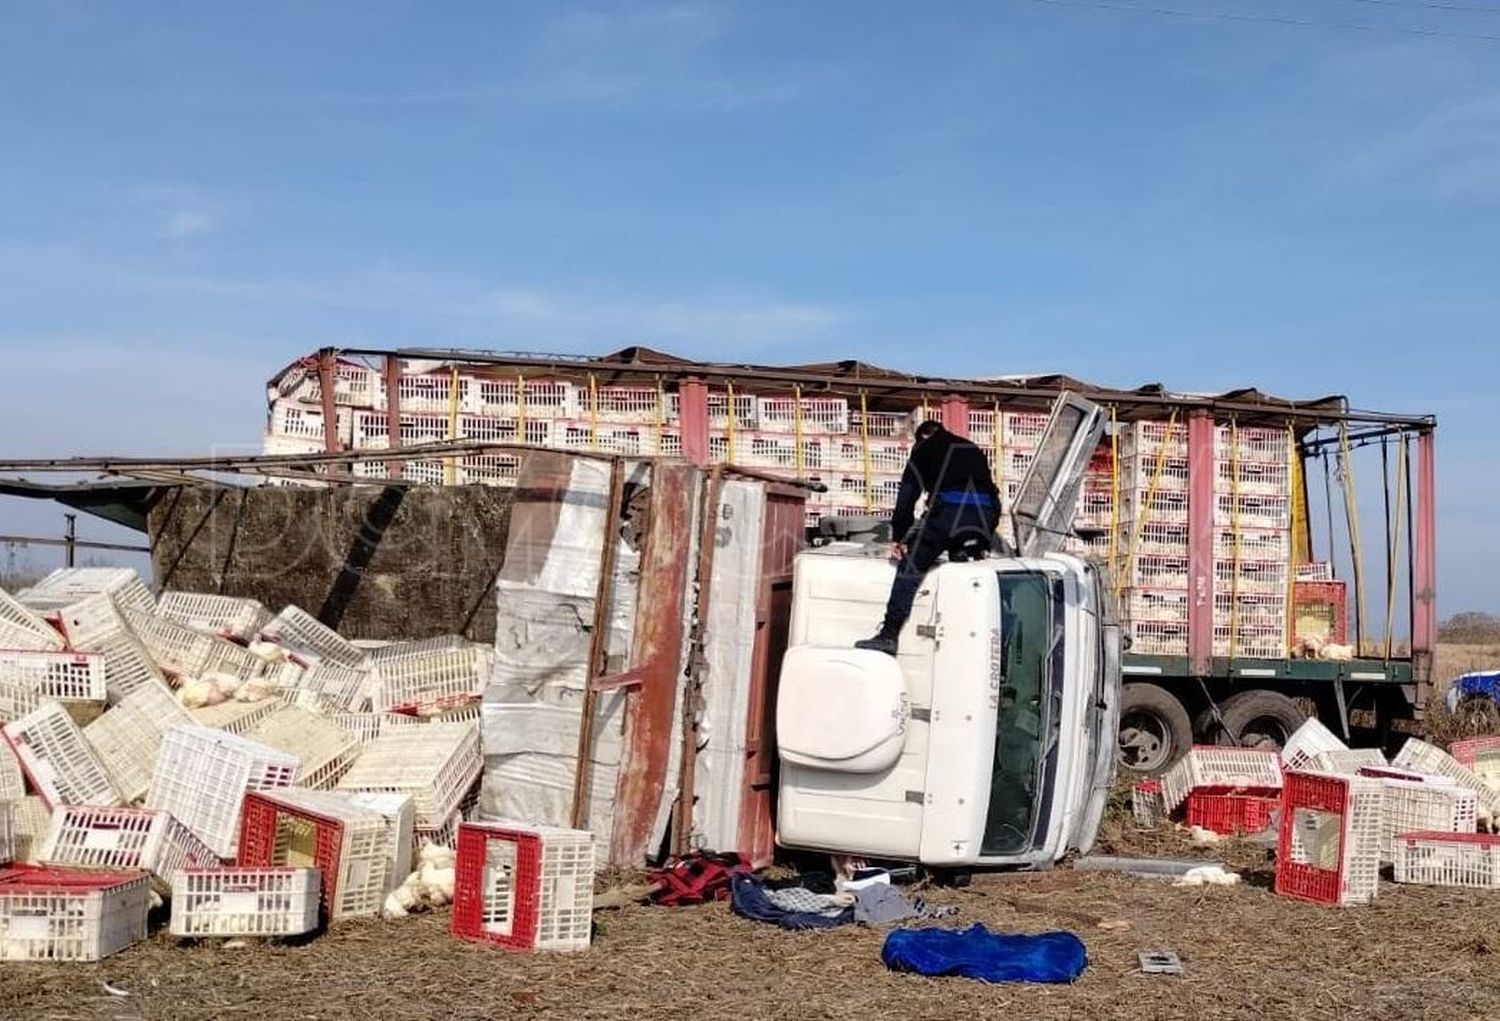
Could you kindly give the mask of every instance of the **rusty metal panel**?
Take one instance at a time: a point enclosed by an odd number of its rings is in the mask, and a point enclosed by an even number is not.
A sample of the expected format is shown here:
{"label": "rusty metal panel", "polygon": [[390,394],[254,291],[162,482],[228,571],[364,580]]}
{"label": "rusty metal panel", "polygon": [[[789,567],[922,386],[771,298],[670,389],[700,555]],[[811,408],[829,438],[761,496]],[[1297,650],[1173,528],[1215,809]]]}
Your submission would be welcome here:
{"label": "rusty metal panel", "polygon": [[642,683],[630,689],[625,708],[624,745],[617,788],[610,863],[625,867],[641,865],[652,852],[653,832],[669,785],[674,746],[680,736],[673,721],[686,673],[684,660],[688,598],[696,555],[693,527],[700,475],[695,465],[679,462],[658,462],[653,466],[649,491],[649,511],[643,545],[631,665]]}
{"label": "rusty metal panel", "polygon": [[775,828],[773,815],[776,755],[775,734],[775,700],[782,657],[785,651],[790,619],[794,557],[805,542],[805,492],[784,487],[768,487],[763,531],[757,613],[747,724],[747,756],[739,828],[741,850],[759,867],[770,863],[774,855]]}

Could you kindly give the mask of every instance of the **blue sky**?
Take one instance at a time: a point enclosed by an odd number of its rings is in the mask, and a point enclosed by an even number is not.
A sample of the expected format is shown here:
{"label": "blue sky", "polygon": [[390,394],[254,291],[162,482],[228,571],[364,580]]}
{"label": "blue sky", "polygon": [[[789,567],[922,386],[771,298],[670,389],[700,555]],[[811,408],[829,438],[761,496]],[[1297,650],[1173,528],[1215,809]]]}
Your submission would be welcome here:
{"label": "blue sky", "polygon": [[[705,358],[785,360],[855,356],[917,371],[958,375],[1060,370],[1118,385],[1159,379],[1184,390],[1252,384],[1294,396],[1346,392],[1358,406],[1440,414],[1441,608],[1500,610],[1500,556],[1490,523],[1500,495],[1488,402],[1500,362],[1500,15],[1388,0],[892,3],[428,4],[376,1],[354,4],[7,3],[0,50],[0,425],[8,453],[199,452],[212,445],[255,444],[264,414],[262,381],[293,356],[323,344],[436,345],[596,353],[639,342]],[[56,510],[3,501],[0,531],[54,529]],[[1331,28],[1109,9],[1129,6],[1323,23]]]}

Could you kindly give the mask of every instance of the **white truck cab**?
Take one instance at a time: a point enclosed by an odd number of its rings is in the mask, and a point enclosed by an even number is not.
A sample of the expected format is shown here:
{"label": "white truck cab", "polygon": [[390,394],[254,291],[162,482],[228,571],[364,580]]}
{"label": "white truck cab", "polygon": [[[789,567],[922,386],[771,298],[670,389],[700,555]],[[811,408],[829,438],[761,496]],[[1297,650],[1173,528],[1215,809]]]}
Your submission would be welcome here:
{"label": "white truck cab", "polygon": [[[913,861],[935,866],[1046,866],[1072,851],[1086,852],[1094,842],[1113,775],[1120,699],[1120,634],[1108,578],[1089,562],[1051,551],[1062,533],[1052,522],[1070,521],[1077,488],[1067,466],[1033,487],[1037,496],[1027,505],[1022,555],[940,564],[926,575],[894,656],[852,647],[879,622],[895,574],[886,545],[843,542],[804,552],[795,560],[792,617],[778,692],[776,727],[781,764],[777,841],[787,847]],[[1076,415],[1059,439],[1054,411],[1055,465],[1086,462],[1098,438],[1097,422]],[[1012,512],[1020,534],[1023,507]]]}

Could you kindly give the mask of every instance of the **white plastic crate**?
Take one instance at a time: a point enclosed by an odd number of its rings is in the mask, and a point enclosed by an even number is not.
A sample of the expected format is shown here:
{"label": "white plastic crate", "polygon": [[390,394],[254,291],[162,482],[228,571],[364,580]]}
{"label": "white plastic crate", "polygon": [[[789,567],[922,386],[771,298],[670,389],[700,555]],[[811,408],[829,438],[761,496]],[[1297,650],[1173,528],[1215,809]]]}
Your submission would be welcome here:
{"label": "white plastic crate", "polygon": [[1075,528],[1111,528],[1115,519],[1115,503],[1112,491],[1106,484],[1102,486],[1093,480],[1086,479],[1080,493],[1078,507],[1073,523]]}
{"label": "white plastic crate", "polygon": [[399,713],[362,712],[358,713],[337,712],[328,714],[328,719],[346,731],[362,745],[370,743],[388,729],[394,727],[422,726],[423,722],[415,717]]}
{"label": "white plastic crate", "polygon": [[1217,460],[1228,463],[1232,456],[1243,464],[1288,464],[1291,456],[1291,440],[1288,432],[1279,429],[1257,428],[1239,428],[1233,431],[1228,426],[1221,426],[1215,429],[1215,456]]}
{"label": "white plastic crate", "polygon": [[376,712],[398,710],[418,712],[457,697],[481,695],[489,681],[493,662],[493,650],[475,643],[457,649],[440,649],[383,662],[374,683],[370,704]]}
{"label": "white plastic crate", "polygon": [[1255,625],[1248,623],[1231,625],[1228,621],[1221,623],[1216,620],[1213,629],[1213,655],[1220,657],[1263,659],[1284,659],[1289,655],[1290,644],[1285,624]]}
{"label": "white plastic crate", "polygon": [[1172,656],[1183,656],[1187,654],[1188,640],[1188,626],[1185,622],[1140,621],[1128,623],[1128,633],[1131,640],[1131,653],[1139,655]]}
{"label": "white plastic crate", "polygon": [[37,796],[25,796],[10,801],[13,838],[12,852],[15,863],[31,863],[37,861],[45,838],[50,829],[51,810],[43,799]]}
{"label": "white plastic crate", "polygon": [[[757,398],[753,395],[737,392],[731,401],[726,391],[710,391],[707,397],[707,406],[710,429],[727,429],[732,422],[736,429],[757,429],[757,415],[758,411]],[[674,398],[678,395],[670,395]]]}
{"label": "white plastic crate", "polygon": [[270,698],[255,702],[239,702],[230,700],[214,705],[187,710],[192,722],[201,727],[224,731],[233,734],[243,735],[262,719],[277,711],[286,703],[280,698]]}
{"label": "white plastic crate", "polygon": [[1348,750],[1348,746],[1316,718],[1309,718],[1292,734],[1283,747],[1281,755],[1284,770],[1288,771],[1309,769],[1313,756],[1323,752]]}
{"label": "white plastic crate", "polygon": [[[850,433],[854,435],[865,435],[872,439],[897,439],[910,446],[914,422],[910,412],[862,412],[851,406],[850,415]],[[989,421],[993,422],[993,413],[970,411],[970,437],[975,438],[975,416],[989,416]]]}
{"label": "white plastic crate", "polygon": [[254,676],[261,669],[262,661],[242,647],[210,633],[192,628],[156,614],[127,607],[120,610],[129,627],[145,648],[159,669],[173,675],[197,678],[213,673],[223,673],[242,678]]}
{"label": "white plastic crate", "polygon": [[473,381],[470,377],[445,370],[423,374],[403,374],[398,379],[397,387],[399,406],[402,412],[429,412],[446,416],[452,408],[462,409],[471,403],[470,391]]}
{"label": "white plastic crate", "polygon": [[1039,443],[1048,423],[1049,414],[1041,412],[1003,412],[1001,420],[1002,433],[1000,440],[1001,448],[1035,449]]}
{"label": "white plastic crate", "polygon": [[119,605],[109,593],[100,593],[80,600],[57,612],[56,616],[69,645],[72,649],[87,650],[93,649],[93,643],[117,632],[130,630]]}
{"label": "white plastic crate", "polygon": [[1242,593],[1237,596],[1225,591],[1216,591],[1214,597],[1214,623],[1227,627],[1231,623],[1231,614],[1237,627],[1264,628],[1285,628],[1287,605],[1284,595]]}
{"label": "white plastic crate", "polygon": [[630,456],[648,456],[655,451],[654,427],[649,426],[580,422],[559,422],[555,424],[554,443],[563,449]]}
{"label": "white plastic crate", "polygon": [[127,568],[84,567],[80,568],[61,568],[53,571],[33,586],[17,594],[17,599],[32,609],[45,611],[60,610],[98,594],[109,594],[118,605],[151,610],[155,603],[154,596],[135,570]]}
{"label": "white plastic crate", "polygon": [[1130,562],[1127,577],[1127,586],[1162,589],[1178,589],[1187,590],[1189,586],[1189,563],[1188,558],[1138,553]]}
{"label": "white plastic crate", "polygon": [[64,637],[39,614],[0,588],[0,648],[45,651],[60,650],[64,648]]}
{"label": "white plastic crate", "polygon": [[600,422],[635,424],[651,424],[666,420],[668,412],[663,394],[654,386],[611,385],[580,391],[580,399],[583,403],[579,417],[596,416]]}
{"label": "white plastic crate", "polygon": [[153,680],[136,688],[98,718],[83,727],[83,735],[98,757],[123,800],[133,803],[145,797],[164,735],[173,726],[193,722],[192,717],[177,702],[172,692],[163,684]]}
{"label": "white plastic crate", "polygon": [[465,415],[458,418],[458,438],[505,444],[521,444],[540,447],[548,446],[552,440],[552,420],[544,418],[515,419]]}
{"label": "white plastic crate", "polygon": [[587,949],[592,929],[592,896],[595,859],[593,834],[587,832],[504,822],[500,823],[466,823],[461,826],[456,864],[456,885],[452,930],[460,938],[490,942],[514,950],[566,951]]}
{"label": "white plastic crate", "polygon": [[[1214,521],[1216,528],[1233,528],[1256,530],[1285,530],[1291,527],[1291,505],[1289,496],[1270,496],[1250,494],[1241,494],[1237,501],[1231,494],[1217,493],[1215,497]],[[1237,521],[1235,511],[1236,505],[1238,509]]]}
{"label": "white plastic crate", "polygon": [[1335,581],[1331,563],[1327,562],[1311,562],[1295,566],[1294,581],[1325,582]]}
{"label": "white plastic crate", "polygon": [[460,635],[441,635],[430,638],[418,640],[395,642],[369,648],[365,650],[371,665],[378,667],[389,662],[433,652],[465,648],[472,643]]}
{"label": "white plastic crate", "polygon": [[64,707],[57,703],[47,703],[23,718],[5,725],[3,733],[33,786],[49,805],[119,805],[122,799],[100,760]]}
{"label": "white plastic crate", "polygon": [[1124,618],[1131,621],[1153,621],[1186,622],[1190,603],[1189,592],[1185,589],[1157,589],[1135,588],[1127,591]]}
{"label": "white plastic crate", "polygon": [[1189,517],[1189,506],[1188,493],[1159,490],[1153,493],[1147,488],[1123,490],[1121,514],[1138,525],[1159,522],[1187,526]]}
{"label": "white plastic crate", "polygon": [[1133,541],[1136,555],[1157,555],[1180,559],[1188,557],[1188,527],[1186,523],[1176,523],[1164,521],[1153,521],[1144,523],[1138,528],[1134,520],[1122,519],[1119,524],[1119,553],[1124,557]]}
{"label": "white plastic crate", "polygon": [[413,833],[413,848],[419,850],[423,845],[431,844],[456,850],[457,843],[458,827],[466,820],[473,818],[478,808],[479,798],[479,785],[476,781],[463,796],[459,804],[439,826],[430,828],[415,827]]}
{"label": "white plastic crate", "polygon": [[[863,472],[867,464],[871,472],[898,474],[903,473],[910,451],[910,443],[872,438],[867,443],[857,436],[850,438],[828,440],[826,447],[819,445],[815,439],[804,439],[804,467],[830,467],[845,471]],[[788,461],[777,466],[792,467],[795,463]],[[826,457],[821,464],[815,457]],[[780,441],[786,443],[788,438],[781,436]],[[808,451],[815,451],[814,456],[808,456]]]}
{"label": "white plastic crate", "polygon": [[1382,782],[1374,779],[1292,771],[1286,774],[1276,865],[1275,887],[1277,894],[1332,906],[1368,904],[1378,892],[1381,844]]}
{"label": "white plastic crate", "polygon": [[793,472],[800,466],[804,471],[826,469],[841,459],[828,437],[803,437],[799,444],[797,437],[780,434],[751,433],[738,436],[734,463],[741,466]]}
{"label": "white plastic crate", "polygon": [[[326,426],[324,413],[321,407],[287,399],[277,399],[270,406],[268,418],[268,436],[318,443],[320,449],[326,449]],[[335,438],[344,446],[349,442],[351,427],[351,417],[347,409],[339,408],[336,412],[334,430]]]}
{"label": "white plastic crate", "polygon": [[1174,812],[1194,791],[1206,791],[1211,793],[1256,792],[1275,792],[1282,788],[1282,771],[1277,753],[1230,747],[1194,746],[1162,777],[1163,802],[1168,812]]}
{"label": "white plastic crate", "polygon": [[247,640],[253,639],[272,618],[268,610],[254,599],[212,594],[185,592],[163,592],[159,598],[156,609],[158,616],[184,626],[222,636]]}
{"label": "white plastic crate", "polygon": [[[1239,530],[1238,556],[1241,561],[1266,561],[1284,564],[1288,562],[1290,551],[1290,531],[1283,529],[1251,529],[1243,528]],[[1228,528],[1216,528],[1214,535],[1214,555],[1217,560],[1233,560],[1236,555],[1235,532]]]}
{"label": "white plastic crate", "polygon": [[1290,495],[1290,465],[1286,460],[1276,463],[1253,461],[1240,461],[1237,465],[1226,459],[1217,460],[1216,491],[1220,493],[1232,493],[1236,491],[1242,494],[1282,497]]}
{"label": "white plastic crate", "polygon": [[247,796],[240,836],[239,864],[243,866],[314,867],[322,871],[322,903],[330,919],[378,914],[387,890],[387,870],[391,857],[387,820],[380,812],[354,804],[349,798],[328,792],[289,789],[255,792]]}
{"label": "white plastic crate", "polygon": [[1237,565],[1232,559],[1216,559],[1214,564],[1215,572],[1215,592],[1276,595],[1284,599],[1288,592],[1288,564],[1284,561],[1265,561],[1253,560],[1242,556]]}
{"label": "white plastic crate", "polygon": [[[385,400],[382,376],[372,367],[338,359],[334,366],[334,397],[336,404],[360,407],[368,407]],[[320,407],[322,399],[321,381],[315,359],[310,359],[310,364],[303,367],[299,373],[290,374],[284,381],[280,392],[284,396],[294,397],[314,407]]]}
{"label": "white plastic crate", "polygon": [[11,864],[14,859],[16,847],[16,839],[13,820],[12,806],[9,800],[0,800],[0,866]]}
{"label": "white plastic crate", "polygon": [[175,871],[182,868],[217,868],[220,863],[214,852],[166,811],[125,807],[59,806],[52,814],[50,829],[39,854],[40,860],[48,864],[127,870],[143,870],[169,881]]}
{"label": "white plastic crate", "polygon": [[760,397],[757,402],[757,424],[762,431],[771,432],[835,435],[847,434],[849,430],[849,411],[847,399],[839,397],[804,397],[799,401],[794,397]]}
{"label": "white plastic crate", "polygon": [[1479,805],[1491,819],[1500,818],[1500,792],[1491,788],[1474,772],[1460,763],[1445,751],[1416,738],[1409,738],[1392,761],[1393,766],[1425,774],[1448,777],[1460,785],[1475,792]]}
{"label": "white plastic crate", "polygon": [[1305,764],[1305,768],[1311,771],[1328,773],[1358,775],[1360,770],[1367,767],[1384,768],[1387,764],[1385,757],[1379,749],[1370,748],[1358,749],[1338,748],[1312,754]]}
{"label": "white plastic crate", "polygon": [[[280,436],[268,433],[263,435],[261,451],[263,455],[274,456],[293,455],[326,452],[326,446],[322,440]],[[294,484],[291,480],[280,478],[267,478],[265,484],[270,485],[289,485]],[[309,483],[295,483],[304,485]]]}
{"label": "white plastic crate", "polygon": [[1186,456],[1170,456],[1160,459],[1154,454],[1138,454],[1122,458],[1120,473],[1122,489],[1146,491],[1154,484],[1158,493],[1168,492],[1186,494],[1189,488],[1189,466]]}
{"label": "white plastic crate", "polygon": [[179,725],[168,731],[163,740],[146,801],[147,807],[166,809],[222,858],[232,858],[236,851],[242,803],[247,792],[287,787],[294,783],[300,764],[296,757],[247,738],[194,725]]}
{"label": "white plastic crate", "polygon": [[339,791],[409,794],[416,804],[416,828],[432,830],[442,825],[459,805],[481,772],[482,764],[478,727],[471,723],[432,723],[420,727],[390,729],[362,748],[360,755],[336,787]]}
{"label": "white plastic crate", "polygon": [[1447,778],[1433,778],[1433,782],[1415,782],[1391,779],[1384,780],[1381,832],[1382,861],[1392,861],[1397,834],[1418,831],[1473,833],[1477,827],[1477,801],[1474,791],[1458,786]]}
{"label": "white plastic crate", "polygon": [[280,750],[296,758],[300,764],[294,783],[299,787],[316,790],[332,788],[352,764],[359,752],[359,741],[332,720],[317,716],[305,709],[290,706],[278,710],[256,723],[245,735],[250,739]]}
{"label": "white plastic crate", "polygon": [[214,937],[233,936],[256,937],[302,935],[318,928],[322,874],[317,868],[235,867],[213,869],[188,869],[175,872],[172,883],[170,933],[180,937]]}
{"label": "white plastic crate", "polygon": [[98,961],[146,937],[149,881],[143,873],[89,872],[48,868],[16,868],[0,870],[0,961]]}
{"label": "white plastic crate", "polygon": [[1500,835],[1471,833],[1427,832],[1411,832],[1398,835],[1393,844],[1394,880],[1398,883],[1490,889],[1500,887]]}
{"label": "white plastic crate", "polygon": [[294,605],[287,605],[262,631],[262,636],[295,651],[341,666],[360,667],[367,665],[365,653],[308,612]]}
{"label": "white plastic crate", "polygon": [[305,670],[295,673],[289,672],[277,676],[278,683],[290,680],[294,682],[291,687],[296,691],[313,695],[319,703],[334,707],[339,711],[362,711],[368,702],[369,694],[378,685],[379,671],[369,668],[347,667],[320,661]]}
{"label": "white plastic crate", "polygon": [[384,819],[386,831],[387,872],[384,892],[388,894],[402,884],[413,870],[413,853],[416,846],[415,833],[415,804],[409,796],[400,794],[361,793],[343,794],[352,805],[378,813]]}
{"label": "white plastic crate", "polygon": [[19,799],[25,795],[24,775],[19,762],[8,744],[0,739],[0,801],[11,801]]}
{"label": "white plastic crate", "polygon": [[0,721],[19,718],[34,710],[44,702],[103,702],[106,697],[104,658],[96,654],[68,652],[0,650]]}
{"label": "white plastic crate", "polygon": [[1121,458],[1155,458],[1165,445],[1167,459],[1188,457],[1187,439],[1188,433],[1186,425],[1180,422],[1169,424],[1168,420],[1155,420],[1120,424],[1119,430]]}
{"label": "white plastic crate", "polygon": [[572,383],[559,380],[533,380],[521,378],[501,379],[488,379],[476,378],[470,389],[471,410],[482,415],[535,417],[549,419],[578,417],[579,412],[577,391]]}
{"label": "white plastic crate", "polygon": [[456,466],[455,479],[456,484],[499,485],[503,486],[514,485],[519,476],[522,457],[518,454],[476,454],[461,458]]}

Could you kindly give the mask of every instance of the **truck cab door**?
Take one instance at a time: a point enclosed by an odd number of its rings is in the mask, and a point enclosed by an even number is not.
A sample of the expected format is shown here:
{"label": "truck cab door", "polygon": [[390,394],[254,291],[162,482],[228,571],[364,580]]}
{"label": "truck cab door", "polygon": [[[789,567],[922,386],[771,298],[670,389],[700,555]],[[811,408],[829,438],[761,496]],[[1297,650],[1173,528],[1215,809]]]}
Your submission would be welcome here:
{"label": "truck cab door", "polygon": [[1070,533],[1085,472],[1106,426],[1105,411],[1096,404],[1066,390],[1057,398],[1033,461],[1024,478],[1010,511],[1019,557],[1039,557],[1059,549]]}

